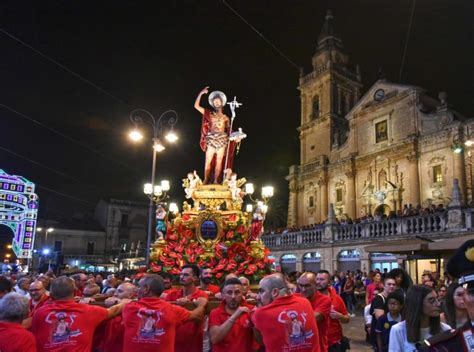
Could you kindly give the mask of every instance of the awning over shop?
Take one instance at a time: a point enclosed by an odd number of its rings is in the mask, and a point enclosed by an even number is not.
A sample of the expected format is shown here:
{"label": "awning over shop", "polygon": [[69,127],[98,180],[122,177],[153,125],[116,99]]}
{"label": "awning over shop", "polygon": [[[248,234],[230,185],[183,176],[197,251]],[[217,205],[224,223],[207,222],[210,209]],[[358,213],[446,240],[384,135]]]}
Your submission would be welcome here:
{"label": "awning over shop", "polygon": [[411,239],[413,240],[393,241],[387,242],[369,246],[365,247],[365,252],[386,253],[407,253],[411,252],[416,251],[428,250],[428,244],[430,243],[421,239]]}
{"label": "awning over shop", "polygon": [[459,236],[441,240],[429,243],[428,245],[428,249],[434,251],[453,251],[460,247],[463,243],[469,240],[474,240],[474,235],[468,235],[466,236]]}

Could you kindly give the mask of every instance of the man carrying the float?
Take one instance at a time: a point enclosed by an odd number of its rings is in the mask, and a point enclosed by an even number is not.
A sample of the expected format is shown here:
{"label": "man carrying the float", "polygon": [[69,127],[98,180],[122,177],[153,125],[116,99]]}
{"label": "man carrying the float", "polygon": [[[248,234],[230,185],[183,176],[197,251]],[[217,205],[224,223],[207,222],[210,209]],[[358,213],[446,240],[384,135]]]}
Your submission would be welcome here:
{"label": "man carrying the float", "polygon": [[[209,96],[209,104],[214,108],[214,112],[204,108],[200,104],[202,95],[207,94],[209,87],[205,87],[197,96],[194,106],[203,116],[201,131],[200,147],[205,153],[205,161],[204,184],[208,184],[211,177],[211,172],[214,166],[213,184],[218,184],[224,167],[231,168],[235,143],[239,143],[246,135],[241,132],[239,137],[230,138],[234,142],[230,143],[229,136],[231,131],[231,122],[229,118],[223,111],[225,104],[226,106],[227,99],[224,93],[220,91],[214,91]],[[233,117],[235,117],[234,108],[242,105],[234,100],[231,105]],[[216,161],[213,162],[214,156]]]}

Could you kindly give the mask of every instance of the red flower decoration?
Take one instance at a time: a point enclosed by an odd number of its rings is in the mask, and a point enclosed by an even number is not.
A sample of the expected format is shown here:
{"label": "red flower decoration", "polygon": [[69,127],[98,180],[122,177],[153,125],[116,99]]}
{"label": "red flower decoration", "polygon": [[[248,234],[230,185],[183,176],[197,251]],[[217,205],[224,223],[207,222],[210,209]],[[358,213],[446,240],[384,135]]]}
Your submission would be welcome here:
{"label": "red flower decoration", "polygon": [[254,264],[250,264],[245,272],[246,275],[253,275],[257,269],[257,266]]}
{"label": "red flower decoration", "polygon": [[224,273],[222,272],[218,272],[220,273],[216,273],[215,276],[218,280],[219,279],[223,276]]}
{"label": "red flower decoration", "polygon": [[182,216],[182,220],[185,221],[191,220],[190,219],[190,215],[189,214],[185,214]]}
{"label": "red flower decoration", "polygon": [[234,232],[233,230],[229,230],[226,235],[226,237],[229,241],[230,240],[234,237]]}
{"label": "red flower decoration", "polygon": [[151,263],[151,270],[154,272],[161,272],[162,270],[163,269],[161,265],[158,265],[154,263]]}
{"label": "red flower decoration", "polygon": [[237,232],[239,234],[244,234],[246,231],[246,229],[244,225],[240,225],[239,227],[238,225]]}
{"label": "red flower decoration", "polygon": [[234,214],[232,214],[228,216],[228,220],[233,222],[234,221],[238,220],[237,219],[237,216]]}

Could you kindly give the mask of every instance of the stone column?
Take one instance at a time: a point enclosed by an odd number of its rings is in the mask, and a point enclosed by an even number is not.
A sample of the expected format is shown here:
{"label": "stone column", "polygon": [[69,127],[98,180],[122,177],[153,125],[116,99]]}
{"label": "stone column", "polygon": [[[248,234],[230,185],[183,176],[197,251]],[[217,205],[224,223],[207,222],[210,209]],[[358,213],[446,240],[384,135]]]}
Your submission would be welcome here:
{"label": "stone column", "polygon": [[287,225],[290,226],[296,226],[298,222],[298,189],[295,183],[291,183],[289,189],[289,203],[288,218]]}
{"label": "stone column", "polygon": [[411,203],[415,208],[417,204],[421,204],[420,195],[420,186],[419,177],[418,160],[419,160],[417,152],[411,152],[407,157],[409,164],[409,169],[408,171],[409,175],[408,180],[410,185]]}
{"label": "stone column", "polygon": [[324,175],[319,179],[318,183],[319,187],[319,191],[321,196],[320,217],[321,221],[325,221],[326,218],[327,220],[328,208],[328,193],[327,184],[328,180],[326,175]]}
{"label": "stone column", "polygon": [[463,150],[459,153],[453,153],[454,163],[454,178],[459,180],[458,181],[458,185],[461,193],[461,200],[463,204],[466,204],[466,196],[467,192],[466,187],[466,175],[464,155],[464,151]]}
{"label": "stone column", "polygon": [[346,205],[347,203],[346,212],[350,218],[355,219],[356,217],[356,205],[355,184],[355,173],[353,169],[351,169],[346,171],[347,183],[347,192]]}

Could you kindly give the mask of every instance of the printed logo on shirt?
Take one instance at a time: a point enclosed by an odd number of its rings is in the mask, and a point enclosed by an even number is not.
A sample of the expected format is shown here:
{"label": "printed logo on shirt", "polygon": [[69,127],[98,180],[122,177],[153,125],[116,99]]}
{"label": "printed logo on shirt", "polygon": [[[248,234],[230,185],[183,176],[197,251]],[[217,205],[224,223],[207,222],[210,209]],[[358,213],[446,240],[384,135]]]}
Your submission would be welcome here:
{"label": "printed logo on shirt", "polygon": [[50,312],[46,317],[44,321],[51,325],[49,337],[49,341],[45,346],[51,346],[69,344],[75,344],[75,341],[70,338],[75,337],[80,335],[83,333],[78,329],[73,328],[76,316],[74,313],[70,314],[63,312],[58,312]]}
{"label": "printed logo on shirt", "polygon": [[154,310],[142,308],[136,313],[140,319],[140,323],[136,335],[137,336],[133,339],[137,342],[145,342],[155,343],[160,340],[156,338],[165,334],[165,330],[158,326],[161,320],[161,317],[163,313],[159,310]]}
{"label": "printed logo on shirt", "polygon": [[285,324],[287,335],[287,339],[289,346],[290,350],[298,348],[302,348],[307,346],[311,346],[311,341],[305,341],[314,337],[314,332],[310,329],[305,331],[305,328],[307,321],[306,313],[299,313],[294,310],[289,310],[287,311],[283,311],[279,314],[278,318],[278,322]]}

